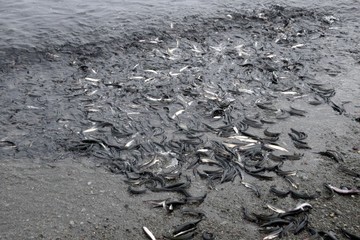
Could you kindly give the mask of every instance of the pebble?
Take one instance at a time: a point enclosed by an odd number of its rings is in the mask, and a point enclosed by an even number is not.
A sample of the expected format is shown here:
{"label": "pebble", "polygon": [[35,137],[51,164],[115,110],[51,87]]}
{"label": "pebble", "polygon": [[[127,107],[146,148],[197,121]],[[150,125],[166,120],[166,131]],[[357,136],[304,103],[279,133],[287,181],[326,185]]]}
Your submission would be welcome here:
{"label": "pebble", "polygon": [[75,223],[72,219],[69,223],[71,227],[74,227],[75,225]]}
{"label": "pebble", "polygon": [[342,215],[342,212],[339,210],[335,210],[336,215],[338,215],[338,216]]}

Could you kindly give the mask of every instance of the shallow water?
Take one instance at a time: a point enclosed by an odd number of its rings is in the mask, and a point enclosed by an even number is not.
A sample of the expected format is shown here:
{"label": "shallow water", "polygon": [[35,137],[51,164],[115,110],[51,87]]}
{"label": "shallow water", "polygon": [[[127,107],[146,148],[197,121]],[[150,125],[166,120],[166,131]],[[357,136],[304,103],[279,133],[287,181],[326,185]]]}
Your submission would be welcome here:
{"label": "shallow water", "polygon": [[143,1],[116,1],[112,0],[102,1],[73,1],[69,0],[49,1],[44,0],[36,1],[23,0],[21,1],[2,1],[0,13],[0,21],[3,31],[0,37],[0,47],[9,47],[9,45],[23,47],[38,47],[50,45],[59,45],[66,42],[77,43],[85,43],[91,41],[102,41],[115,38],[125,30],[133,28],[140,28],[146,25],[151,25],[160,22],[170,24],[170,19],[175,19],[186,15],[195,13],[208,14],[222,6],[215,1],[167,1],[163,0]]}
{"label": "shallow water", "polygon": [[219,11],[231,11],[261,8],[270,4],[278,4],[303,7],[319,8],[323,10],[330,8],[335,8],[340,11],[354,14],[359,8],[359,1],[311,1],[307,0],[297,1],[233,1],[227,0],[223,1],[209,0],[175,0],[171,1],[161,0],[148,1],[144,0],[135,1],[127,0],[117,1],[113,0],[99,1],[62,0],[52,1],[40,0],[36,1],[32,0],[9,1],[0,0],[0,49],[5,48],[47,48],[68,43],[76,45],[92,42],[114,40],[129,30],[140,29],[144,27],[164,25],[170,25],[170,22],[179,20],[183,17],[198,14],[203,17],[210,16]]}

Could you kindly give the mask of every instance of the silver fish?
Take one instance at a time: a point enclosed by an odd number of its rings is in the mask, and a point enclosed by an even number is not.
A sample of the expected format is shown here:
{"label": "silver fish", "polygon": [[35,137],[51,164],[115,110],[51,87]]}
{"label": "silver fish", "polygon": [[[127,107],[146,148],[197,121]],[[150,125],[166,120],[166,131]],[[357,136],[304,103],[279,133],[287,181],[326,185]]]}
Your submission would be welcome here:
{"label": "silver fish", "polygon": [[148,228],[144,226],[143,229],[144,231],[151,240],[156,240],[155,236],[153,234]]}
{"label": "silver fish", "polygon": [[186,66],[182,68],[178,71],[181,72],[187,69],[189,66]]}
{"label": "silver fish", "polygon": [[179,115],[183,113],[183,112],[186,110],[182,109],[180,110],[179,110],[172,115],[171,118],[174,119]]}
{"label": "silver fish", "polygon": [[134,144],[135,142],[135,140],[133,139],[131,140],[127,143],[126,143],[125,147],[128,148]]}
{"label": "silver fish", "polygon": [[269,236],[264,237],[263,240],[268,240],[273,239],[278,237],[279,235],[283,230],[283,228],[278,228],[280,229],[276,230],[268,235]]}
{"label": "silver fish", "polygon": [[100,80],[101,79],[97,79],[86,77],[85,80],[93,82],[99,82]]}
{"label": "silver fish", "polygon": [[295,45],[294,45],[291,47],[292,49],[299,48],[304,46],[304,44],[297,44]]}
{"label": "silver fish", "polygon": [[313,208],[311,207],[313,206],[308,203],[304,203],[297,205],[293,210],[293,211],[300,210],[298,209],[304,210],[304,208],[308,207],[309,208]]}
{"label": "silver fish", "polygon": [[85,133],[93,132],[98,130],[98,128],[94,127],[87,129],[82,132]]}
{"label": "silver fish", "polygon": [[275,212],[280,213],[284,213],[287,212],[283,210],[269,204],[267,204],[267,207]]}
{"label": "silver fish", "polygon": [[158,74],[158,72],[154,70],[148,69],[143,71],[145,72],[154,73],[154,74]]}
{"label": "silver fish", "polygon": [[142,76],[130,76],[129,79],[134,80],[140,80],[145,78]]}
{"label": "silver fish", "polygon": [[243,142],[254,143],[258,143],[258,141],[250,138],[246,136],[238,135],[234,135],[236,136],[232,136],[228,137],[231,139],[235,139]]}
{"label": "silver fish", "polygon": [[271,144],[265,144],[264,146],[273,150],[277,150],[281,151],[290,152],[288,150],[284,148],[277,145]]}

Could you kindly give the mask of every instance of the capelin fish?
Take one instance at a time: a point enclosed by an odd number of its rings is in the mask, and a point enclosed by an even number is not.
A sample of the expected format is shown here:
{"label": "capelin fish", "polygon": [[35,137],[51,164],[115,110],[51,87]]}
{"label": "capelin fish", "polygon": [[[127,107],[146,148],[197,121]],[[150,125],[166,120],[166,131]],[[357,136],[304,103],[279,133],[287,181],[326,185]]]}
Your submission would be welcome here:
{"label": "capelin fish", "polygon": [[203,231],[202,238],[204,240],[215,240],[215,237],[213,233],[210,233],[205,231],[204,233]]}
{"label": "capelin fish", "polygon": [[307,112],[303,110],[294,108],[290,106],[290,110],[287,112],[291,115],[299,116],[303,116],[304,117]]}
{"label": "capelin fish", "polygon": [[275,118],[278,119],[286,119],[286,118],[290,117],[290,113],[282,109],[278,109],[276,113],[276,114]]}
{"label": "capelin fish", "polygon": [[208,90],[204,90],[204,97],[209,99],[211,100],[215,100],[219,99],[218,94],[215,93]]}
{"label": "capelin fish", "polygon": [[356,173],[358,172],[352,170],[348,168],[343,165],[339,165],[338,169],[343,172],[351,176],[353,176],[359,178],[360,178],[360,173]]}
{"label": "capelin fish", "polygon": [[234,148],[240,145],[236,144],[228,143],[225,142],[221,144],[223,144],[223,145],[229,148]]}
{"label": "capelin fish", "polygon": [[360,236],[357,236],[349,232],[342,228],[341,227],[341,231],[343,234],[344,235],[349,239],[352,240],[360,240]]}
{"label": "capelin fish", "polygon": [[259,226],[262,228],[265,228],[275,226],[283,225],[287,225],[291,222],[289,220],[278,218],[271,220]]}
{"label": "capelin fish", "polygon": [[340,162],[344,162],[344,158],[343,158],[342,154],[335,150],[327,150],[324,152],[318,152],[319,155],[320,153],[320,155],[328,157],[334,160],[339,163]]}
{"label": "capelin fish", "polygon": [[257,128],[262,128],[263,124],[263,123],[254,119],[252,119],[247,117],[246,116],[242,122],[252,127]]}
{"label": "capelin fish", "polygon": [[255,146],[259,146],[259,144],[254,143],[250,143],[244,146],[238,147],[240,148],[238,149],[243,151],[251,149],[257,147]]}
{"label": "capelin fish", "polygon": [[135,143],[135,139],[130,140],[128,143],[126,143],[125,147],[128,148],[129,148]]}
{"label": "capelin fish", "polygon": [[294,140],[293,138],[293,143],[296,148],[301,149],[311,149],[310,145],[309,147],[308,144],[306,142],[299,140]]}
{"label": "capelin fish", "polygon": [[0,148],[12,148],[16,147],[16,144],[14,142],[6,140],[0,140]]}
{"label": "capelin fish", "polygon": [[175,200],[167,199],[165,205],[166,203],[167,209],[165,210],[172,211],[174,210],[174,207],[179,206],[186,204],[186,200],[185,199]]}
{"label": "capelin fish", "polygon": [[265,110],[276,111],[278,110],[273,106],[271,102],[267,102],[261,103],[262,102],[257,102],[256,105],[260,108]]}
{"label": "capelin fish", "polygon": [[139,65],[140,64],[136,64],[132,69],[133,70],[135,70]]}
{"label": "capelin fish", "polygon": [[246,136],[238,135],[234,135],[236,136],[231,136],[227,138],[234,139],[244,142],[255,143],[259,143],[259,141],[252,139]]}
{"label": "capelin fish", "polygon": [[198,49],[195,45],[193,45],[193,49],[190,50],[197,53],[201,53],[202,51]]}
{"label": "capelin fish", "polygon": [[204,153],[211,151],[209,150],[211,149],[202,148],[204,149],[199,149],[195,152]]}
{"label": "capelin fish", "polygon": [[297,174],[297,170],[292,170],[284,171],[280,169],[276,169],[273,171],[275,171],[277,175],[285,177],[283,176],[295,176]]}
{"label": "capelin fish", "polygon": [[91,96],[95,94],[98,90],[95,90],[91,92],[86,94],[87,96]]}
{"label": "capelin fish", "polygon": [[292,186],[293,187],[296,189],[298,189],[298,185],[295,181],[294,179],[289,176],[286,176],[284,177]]}
{"label": "capelin fish", "polygon": [[306,214],[298,224],[294,231],[294,235],[296,235],[303,231],[308,224],[308,217]]}
{"label": "capelin fish", "polygon": [[145,83],[149,82],[155,79],[153,78],[148,78],[144,80],[144,84]]}
{"label": "capelin fish", "polygon": [[273,211],[279,213],[284,213],[287,212],[274,206],[269,204],[267,204],[267,207]]}
{"label": "capelin fish", "polygon": [[146,78],[142,76],[141,76],[130,76],[129,79],[132,80],[141,80]]}
{"label": "capelin fish", "polygon": [[160,162],[160,160],[156,158],[155,158],[151,160],[150,161],[140,165],[139,168],[150,167],[157,163],[158,162]]}
{"label": "capelin fish", "polygon": [[148,202],[153,205],[154,208],[158,208],[161,207],[165,209],[166,209],[166,201],[170,200],[170,198],[169,198],[165,200],[147,200],[143,202]]}
{"label": "capelin fish", "polygon": [[161,40],[160,40],[157,36],[154,40],[150,40],[149,43],[157,44],[161,42],[163,41]]}
{"label": "capelin fish", "polygon": [[276,132],[272,132],[268,131],[268,128],[264,130],[264,135],[268,137],[279,137],[281,133]]}
{"label": "capelin fish", "polygon": [[98,130],[98,128],[94,127],[87,129],[82,132],[84,133],[88,133],[93,132]]}
{"label": "capelin fish", "polygon": [[195,227],[194,230],[190,232],[182,234],[183,235],[178,236],[174,237],[176,236],[163,235],[166,239],[175,240],[188,240],[193,239],[196,233],[194,232],[196,229]]}
{"label": "capelin fish", "polygon": [[299,210],[306,211],[308,209],[312,209],[312,205],[308,203],[303,203],[298,205],[292,210],[290,211],[295,211]]}
{"label": "capelin fish", "polygon": [[86,77],[85,80],[92,82],[99,82],[100,80],[101,79],[97,79]]}
{"label": "capelin fish", "polygon": [[241,88],[238,88],[237,91],[241,93],[246,93],[252,95],[255,93],[253,90]]}
{"label": "capelin fish", "polygon": [[299,93],[298,92],[290,91],[285,91],[281,92],[282,94],[287,95],[298,95]]}
{"label": "capelin fish", "polygon": [[284,148],[277,145],[271,144],[264,144],[264,147],[268,148],[272,150],[277,150],[286,152],[290,152],[288,150]]}
{"label": "capelin fish", "polygon": [[243,215],[244,219],[248,220],[248,221],[256,223],[258,222],[258,218],[253,215],[254,214],[249,213],[245,207],[242,208],[243,212]]}
{"label": "capelin fish", "polygon": [[271,233],[267,236],[262,239],[264,240],[270,240],[278,237],[279,235],[283,230],[283,228],[280,228],[276,230]]}
{"label": "capelin fish", "polygon": [[234,125],[233,129],[236,134],[239,134],[239,131],[237,127],[235,126]]}
{"label": "capelin fish", "polygon": [[169,72],[169,75],[172,76],[177,76],[181,74],[182,73],[177,73]]}
{"label": "capelin fish", "polygon": [[158,72],[154,70],[148,69],[143,71],[145,72],[154,73],[154,74],[158,74]]}
{"label": "capelin fish", "polygon": [[286,159],[280,156],[274,155],[271,151],[267,156],[268,158],[274,161],[280,161],[281,162],[285,160]]}
{"label": "capelin fish", "polygon": [[260,197],[260,193],[258,189],[255,185],[242,181],[241,183],[246,187],[252,189],[255,193],[257,197]]}
{"label": "capelin fish", "polygon": [[238,45],[234,47],[237,51],[239,56],[241,57],[244,56],[250,56],[250,54],[243,50],[243,45],[241,44],[242,45]]}
{"label": "capelin fish", "polygon": [[101,110],[93,108],[88,108],[90,109],[86,109],[85,111],[90,112],[98,112]]}
{"label": "capelin fish", "polygon": [[278,156],[280,157],[287,160],[300,160],[303,156],[305,154],[295,153],[291,155],[282,155]]}
{"label": "capelin fish", "polygon": [[156,98],[148,96],[146,96],[146,100],[147,99],[151,101],[161,101],[164,99],[162,98]]}
{"label": "capelin fish", "polygon": [[29,106],[26,107],[29,109],[41,109],[43,108],[39,107],[29,105]]}
{"label": "capelin fish", "polygon": [[304,46],[304,44],[297,44],[290,47],[293,49],[299,48]]}
{"label": "capelin fish", "polygon": [[179,110],[172,115],[171,118],[171,119],[175,119],[178,115],[182,114],[185,110],[186,109],[183,109]]}
{"label": "capelin fish", "polygon": [[199,219],[197,220],[185,223],[176,227],[175,230],[171,233],[175,236],[173,237],[178,236],[179,236],[179,233],[184,232],[191,229],[194,230],[195,227],[196,229],[197,224],[203,220],[201,219]]}
{"label": "capelin fish", "polygon": [[303,140],[307,138],[309,136],[304,132],[295,130],[294,128],[290,128],[290,129],[293,134],[294,135],[290,135],[289,133],[290,137],[292,137],[293,140]]}
{"label": "capelin fish", "polygon": [[155,236],[153,234],[148,228],[144,226],[143,229],[147,236],[152,240],[156,240]]}
{"label": "capelin fish", "polygon": [[329,184],[327,184],[327,188],[328,187],[333,190],[333,191],[337,193],[346,195],[347,194],[358,194],[360,193],[360,189],[352,188],[353,189],[344,188],[340,188],[333,186]]}
{"label": "capelin fish", "polygon": [[309,200],[314,199],[320,196],[318,195],[320,194],[313,194],[311,195],[307,193],[302,193],[296,192],[292,190],[290,190],[290,195],[291,193],[292,198],[297,199],[304,199]]}
{"label": "capelin fish", "polygon": [[216,160],[211,159],[207,158],[200,158],[200,161],[203,163],[207,163],[220,165],[220,163]]}
{"label": "capelin fish", "polygon": [[290,193],[289,189],[288,191],[281,191],[277,189],[276,188],[275,186],[271,186],[270,188],[270,192],[274,193],[276,196],[281,197],[285,197]]}
{"label": "capelin fish", "polygon": [[178,71],[181,72],[182,72],[188,68],[190,66],[186,66],[182,68]]}

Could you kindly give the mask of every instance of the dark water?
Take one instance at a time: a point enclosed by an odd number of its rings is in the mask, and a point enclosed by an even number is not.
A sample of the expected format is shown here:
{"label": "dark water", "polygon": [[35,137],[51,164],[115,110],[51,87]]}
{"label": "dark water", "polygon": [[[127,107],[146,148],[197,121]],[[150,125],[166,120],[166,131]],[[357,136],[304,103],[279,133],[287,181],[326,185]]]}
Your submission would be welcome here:
{"label": "dark water", "polygon": [[125,0],[118,1],[114,0],[98,1],[61,0],[51,1],[42,0],[34,1],[28,0],[12,1],[0,0],[0,49],[13,47],[26,49],[34,47],[39,48],[65,44],[65,43],[78,44],[115,39],[129,30],[139,29],[150,26],[169,25],[172,21],[176,21],[185,16],[197,14],[204,17],[212,15],[220,11],[227,12],[237,10],[249,10],[263,8],[270,3],[277,4],[283,4],[300,7],[322,8],[320,9],[335,8],[344,12],[357,12],[359,1],[310,1],[306,0],[300,1],[247,1],[183,0],[154,0],[150,1],[142,0],[137,1]]}
{"label": "dark water", "polygon": [[63,44],[67,42],[76,43],[85,43],[93,41],[100,41],[115,38],[126,30],[131,29],[140,29],[145,26],[148,27],[155,24],[163,24],[170,25],[170,22],[187,15],[196,13],[201,14],[209,14],[215,11],[225,4],[217,1],[167,1],[163,0],[143,1],[134,1],[126,0],[116,1],[112,0],[102,1],[72,1],[68,0],[48,1],[44,0],[36,1],[23,0],[21,1],[1,1],[0,24],[2,31],[0,38],[0,47],[9,47],[9,45],[23,47],[38,47],[50,45]]}

